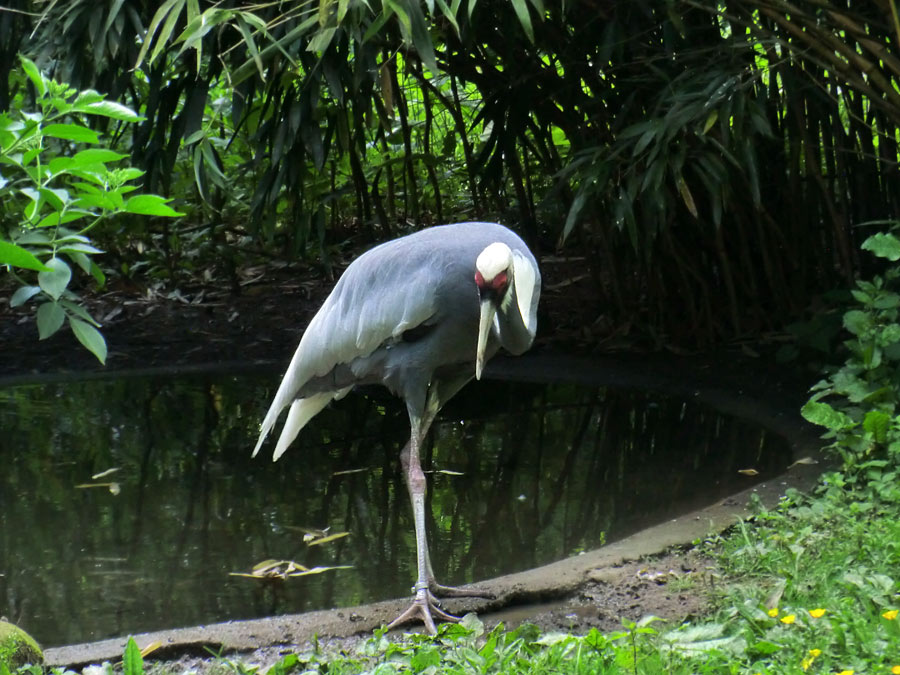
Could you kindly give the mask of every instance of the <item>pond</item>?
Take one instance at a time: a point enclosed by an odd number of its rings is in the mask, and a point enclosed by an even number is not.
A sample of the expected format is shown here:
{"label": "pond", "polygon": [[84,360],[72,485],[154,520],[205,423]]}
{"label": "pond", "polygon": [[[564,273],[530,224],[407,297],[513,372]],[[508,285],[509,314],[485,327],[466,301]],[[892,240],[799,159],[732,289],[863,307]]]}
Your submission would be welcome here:
{"label": "pond", "polygon": [[[254,461],[250,456],[260,422],[277,385],[278,373],[249,375],[197,374],[99,379],[10,386],[0,391],[0,613],[32,633],[46,647],[166,628],[359,604],[408,594],[414,579],[415,542],[407,493],[400,473],[399,450],[409,436],[404,404],[377,388],[355,393],[323,410],[278,463],[271,463],[272,441]],[[791,462],[786,441],[756,425],[671,396],[610,388],[485,381],[473,384],[448,405],[432,429],[422,460],[429,473],[428,524],[436,576],[444,583],[459,584],[526,569],[590,549],[778,474]],[[234,576],[267,559],[292,560],[306,566],[353,566],[278,583]],[[304,530],[325,528],[350,535],[317,547],[304,543]],[[738,472],[749,467],[760,473],[754,479]]]}

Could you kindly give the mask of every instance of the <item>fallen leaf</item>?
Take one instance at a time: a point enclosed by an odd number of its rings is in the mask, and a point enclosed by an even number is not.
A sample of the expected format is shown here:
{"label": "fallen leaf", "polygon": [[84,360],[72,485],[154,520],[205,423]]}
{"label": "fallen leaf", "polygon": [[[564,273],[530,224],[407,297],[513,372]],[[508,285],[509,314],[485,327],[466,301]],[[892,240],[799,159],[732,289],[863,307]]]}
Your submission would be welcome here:
{"label": "fallen leaf", "polygon": [[756,470],[751,468],[750,469],[746,469],[738,470],[738,473],[748,476],[755,476],[759,474],[760,473]]}
{"label": "fallen leaf", "polygon": [[804,457],[795,461],[790,465],[786,468],[790,469],[798,465],[814,465],[819,463],[815,460],[810,457]]}

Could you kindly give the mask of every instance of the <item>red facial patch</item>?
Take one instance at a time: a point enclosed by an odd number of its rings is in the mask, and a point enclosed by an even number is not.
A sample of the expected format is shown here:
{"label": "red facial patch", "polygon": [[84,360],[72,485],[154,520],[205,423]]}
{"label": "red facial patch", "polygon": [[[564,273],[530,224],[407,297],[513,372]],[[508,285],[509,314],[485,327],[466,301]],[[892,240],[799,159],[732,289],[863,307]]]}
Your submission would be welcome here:
{"label": "red facial patch", "polygon": [[480,271],[476,270],[475,275],[475,282],[479,289],[484,290],[491,289],[495,291],[502,292],[508,284],[508,276],[506,272],[500,272],[491,280],[487,282]]}

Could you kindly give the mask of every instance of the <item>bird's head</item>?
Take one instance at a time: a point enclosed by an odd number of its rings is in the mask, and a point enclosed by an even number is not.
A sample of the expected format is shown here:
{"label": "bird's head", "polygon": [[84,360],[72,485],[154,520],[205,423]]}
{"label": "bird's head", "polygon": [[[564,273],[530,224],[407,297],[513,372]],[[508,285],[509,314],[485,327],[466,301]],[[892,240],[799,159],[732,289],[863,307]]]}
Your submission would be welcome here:
{"label": "bird's head", "polygon": [[496,313],[508,291],[513,279],[513,255],[511,250],[506,244],[495,242],[486,247],[476,259],[475,270],[475,282],[478,289],[480,301],[480,317],[476,356],[476,378],[480,379],[484,364],[486,347]]}

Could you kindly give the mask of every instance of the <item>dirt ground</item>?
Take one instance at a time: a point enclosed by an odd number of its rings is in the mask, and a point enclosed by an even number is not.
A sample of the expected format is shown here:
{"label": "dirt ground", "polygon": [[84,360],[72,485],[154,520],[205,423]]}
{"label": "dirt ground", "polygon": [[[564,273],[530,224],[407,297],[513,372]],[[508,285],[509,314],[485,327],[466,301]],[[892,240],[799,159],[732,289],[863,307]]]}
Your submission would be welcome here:
{"label": "dirt ground", "polygon": [[[69,373],[95,374],[122,371],[222,367],[245,371],[264,365],[286,364],[305,326],[332,285],[310,270],[287,267],[243,270],[241,294],[204,287],[169,293],[123,286],[86,299],[88,308],[102,323],[110,352],[105,369],[65,331],[39,343],[31,309],[9,309],[8,296],[13,289],[0,286],[0,385]],[[447,609],[458,614],[476,610],[489,627],[502,620],[509,628],[527,620],[546,630],[585,632],[592,627],[607,631],[619,628],[623,617],[635,620],[649,614],[675,622],[703,611],[717,574],[712,564],[684,544],[729,525],[743,512],[749,493],[654,528],[604,548],[539,569],[482,583],[495,594],[495,600],[448,600]],[[604,385],[648,386],[709,401],[722,410],[750,418],[790,439],[796,453],[806,453],[816,439],[796,413],[811,381],[756,359],[739,347],[710,355],[685,356],[609,354],[597,357],[591,334],[600,324],[584,321],[586,279],[556,275],[550,270],[545,279],[543,326],[534,351],[545,357],[517,367],[525,359],[510,359],[504,375],[513,378],[566,379]],[[138,636],[140,647],[158,640],[163,645],[152,656],[166,672],[207,671],[217,664],[204,648],[221,649],[263,666],[277,661],[285,650],[301,649],[315,636],[325,645],[346,651],[399,613],[407,599],[373,605],[247,622],[236,622]],[[74,667],[121,658],[124,639],[47,650],[47,663]],[[774,502],[792,480],[808,480],[817,470],[808,466],[776,484],[754,488],[769,491]],[[561,346],[590,358],[591,367],[556,358]]]}
{"label": "dirt ground", "polygon": [[[703,613],[717,576],[713,563],[694,551],[677,549],[651,559],[627,562],[589,572],[581,583],[558,598],[512,605],[496,611],[479,612],[488,631],[501,622],[508,630],[526,622],[535,624],[544,632],[558,631],[586,634],[592,627],[607,633],[622,628],[622,618],[636,621],[650,614],[666,620],[662,625],[673,626],[686,619]],[[181,673],[192,671],[201,674],[217,669],[217,661],[198,651],[199,643],[190,647],[163,651],[156,660],[148,659],[152,673]],[[290,640],[290,630],[282,630],[280,634],[286,638],[282,644],[265,644],[254,649],[226,651],[226,658],[260,666],[261,673],[288,653],[308,651],[312,646],[309,640]],[[338,636],[321,633],[316,636],[318,645],[328,652],[353,655],[372,636],[374,627],[357,615],[356,622],[366,622],[366,629],[349,636]],[[385,602],[375,613],[384,615],[382,622],[390,620],[399,605]],[[395,639],[404,631],[420,631],[420,627],[412,625],[392,632],[389,636]],[[457,611],[465,608],[465,602],[447,603]],[[256,627],[257,640],[263,631]],[[347,615],[352,617],[355,610],[348,610]]]}

